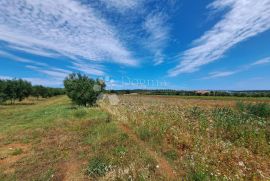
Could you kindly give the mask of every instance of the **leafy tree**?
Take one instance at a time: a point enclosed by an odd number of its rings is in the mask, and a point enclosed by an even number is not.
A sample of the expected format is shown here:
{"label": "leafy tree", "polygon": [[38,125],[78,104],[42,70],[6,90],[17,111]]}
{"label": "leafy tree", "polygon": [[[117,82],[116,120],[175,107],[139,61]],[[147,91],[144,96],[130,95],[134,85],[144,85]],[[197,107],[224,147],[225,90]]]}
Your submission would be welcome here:
{"label": "leafy tree", "polygon": [[37,98],[37,100],[40,96],[41,98],[41,91],[40,91],[42,87],[43,86],[33,86],[32,91],[32,96]]}
{"label": "leafy tree", "polygon": [[15,102],[13,101],[15,101],[17,97],[16,92],[17,85],[16,80],[7,80],[6,83],[6,87],[4,91],[4,93],[7,97],[7,99],[11,101],[11,104]]}
{"label": "leafy tree", "polygon": [[74,74],[70,74],[64,81],[64,84],[66,92],[68,96],[75,104],[83,106],[92,105],[94,105],[96,101],[98,96],[105,88],[105,84],[103,81],[99,80],[95,80],[88,77],[86,75],[76,74],[72,73]]}
{"label": "leafy tree", "polygon": [[2,103],[6,101],[7,100],[7,96],[4,91],[6,88],[6,84],[7,86],[6,81],[2,80],[0,80],[0,103]]}
{"label": "leafy tree", "polygon": [[32,86],[30,82],[25,81],[21,79],[15,81],[16,87],[16,98],[20,100],[18,101],[22,101],[25,98],[29,97],[31,94],[32,90]]}

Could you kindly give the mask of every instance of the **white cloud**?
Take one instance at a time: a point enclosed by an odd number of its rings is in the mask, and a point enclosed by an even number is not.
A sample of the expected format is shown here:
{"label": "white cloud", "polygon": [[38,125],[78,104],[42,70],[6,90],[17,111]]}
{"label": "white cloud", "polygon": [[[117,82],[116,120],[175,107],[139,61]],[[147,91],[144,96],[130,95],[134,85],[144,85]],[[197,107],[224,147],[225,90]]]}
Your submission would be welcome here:
{"label": "white cloud", "polygon": [[270,57],[269,57],[259,60],[252,64],[253,65],[259,65],[266,64],[270,63]]}
{"label": "white cloud", "polygon": [[238,73],[237,69],[236,71],[226,71],[214,72],[210,73],[208,77],[203,78],[203,79],[207,79],[218,78],[230,76],[235,74]]}
{"label": "white cloud", "polygon": [[27,77],[25,78],[21,78],[24,80],[28,81],[32,83],[32,85],[40,85],[52,87],[61,87],[63,84],[63,80],[59,79],[49,78],[51,79],[46,78],[46,79],[31,77]]}
{"label": "white cloud", "polygon": [[99,0],[102,2],[106,4],[107,6],[107,7],[111,8],[115,8],[120,11],[122,12],[127,10],[134,9],[138,8],[141,4],[144,1],[140,0]]}
{"label": "white cloud", "polygon": [[[20,78],[27,81],[28,81],[32,83],[32,85],[38,85],[57,87],[61,87],[63,84],[63,80],[55,78],[47,78],[45,79],[33,77],[23,77],[25,78]],[[11,80],[15,78],[15,77],[0,75],[0,79],[5,80]]]}
{"label": "white cloud", "polygon": [[[36,0],[0,0],[0,40],[7,42],[13,46],[21,47],[19,48],[30,53],[40,51],[53,50],[63,55],[73,57],[77,57],[95,61],[111,61],[117,63],[128,65],[135,65],[138,63],[132,57],[132,55],[124,44],[117,35],[117,31],[102,17],[94,9],[89,6],[83,5],[77,1],[71,0],[44,0],[40,1]],[[32,46],[32,50],[28,48]]]}
{"label": "white cloud", "polygon": [[72,73],[71,71],[63,69],[51,67],[47,67],[46,70],[44,67],[42,68],[36,66],[28,65],[25,67],[35,71],[46,75],[50,77],[51,78],[62,80],[66,77],[68,76],[68,74]]}
{"label": "white cloud", "polygon": [[8,58],[10,60],[19,62],[23,63],[27,63],[36,65],[41,66],[47,66],[47,64],[45,63],[35,61],[19,57],[4,51],[1,51],[0,49],[0,56]]}
{"label": "white cloud", "polygon": [[69,67],[76,70],[78,70],[87,74],[99,76],[105,75],[104,70],[103,72],[103,67],[99,65],[90,64],[92,65],[87,64],[87,65],[82,63],[78,63],[74,62],[72,67]]}
{"label": "white cloud", "polygon": [[169,38],[169,29],[167,23],[166,24],[167,19],[166,15],[163,13],[154,13],[147,16],[144,24],[144,28],[149,35],[145,43],[145,45],[153,54],[154,52],[155,63],[156,65],[161,64],[164,60],[163,49],[165,48]]}
{"label": "white cloud", "polygon": [[8,76],[0,75],[0,79],[4,80],[8,80],[13,79],[12,77]]}
{"label": "white cloud", "polygon": [[56,58],[60,55],[56,53],[52,53],[52,52],[48,50],[48,51],[41,49],[33,47],[25,47],[27,46],[23,47],[14,45],[8,45],[8,49],[9,48],[13,50],[16,50],[30,54],[38,55],[39,56],[52,58]]}
{"label": "white cloud", "polygon": [[265,57],[267,58],[264,58],[260,60],[256,61],[253,63],[246,65],[242,66],[235,70],[225,71],[218,71],[210,73],[209,72],[209,76],[202,78],[205,79],[211,79],[216,78],[227,77],[241,72],[246,71],[256,66],[270,63],[270,57]]}
{"label": "white cloud", "polygon": [[228,9],[228,12],[224,15],[223,19],[216,24],[212,29],[208,31],[199,39],[194,42],[194,47],[184,52],[182,56],[182,60],[180,64],[175,68],[169,71],[169,76],[174,76],[178,75],[182,73],[190,73],[199,70],[200,67],[206,64],[210,63],[223,57],[227,51],[235,46],[241,42],[246,40],[263,32],[270,29],[270,0],[260,0],[256,1],[252,0],[217,0],[209,6],[211,8],[217,11],[225,9]]}

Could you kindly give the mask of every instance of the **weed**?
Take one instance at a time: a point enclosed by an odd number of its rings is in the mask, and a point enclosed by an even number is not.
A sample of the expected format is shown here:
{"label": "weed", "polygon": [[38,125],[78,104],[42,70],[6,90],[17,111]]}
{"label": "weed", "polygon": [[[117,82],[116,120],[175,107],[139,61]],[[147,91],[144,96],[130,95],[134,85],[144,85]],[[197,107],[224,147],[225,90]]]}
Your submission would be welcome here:
{"label": "weed", "polygon": [[84,109],[79,109],[74,112],[74,117],[81,119],[85,117],[87,115],[87,111]]}
{"label": "weed", "polygon": [[129,137],[128,134],[125,133],[121,133],[119,136],[120,141],[122,142],[127,141]]}
{"label": "weed", "polygon": [[156,160],[150,157],[146,157],[145,160],[145,161],[150,172],[155,172],[157,168],[158,164]]}
{"label": "weed", "polygon": [[236,105],[236,107],[240,110],[244,112],[248,112],[246,113],[251,114],[261,117],[270,117],[270,104],[266,103],[250,103],[238,102]]}
{"label": "weed", "polygon": [[111,166],[106,158],[105,158],[101,156],[97,156],[93,158],[89,161],[89,163],[87,169],[87,171],[88,175],[94,177],[98,177],[105,176],[107,172],[111,170]]}
{"label": "weed", "polygon": [[170,151],[166,151],[164,154],[166,157],[167,158],[172,161],[174,161],[178,159],[178,156],[176,151],[174,150],[168,150]]}
{"label": "weed", "polygon": [[147,141],[151,138],[151,134],[150,130],[144,127],[139,127],[138,129],[138,133],[141,140],[146,141]]}
{"label": "weed", "polygon": [[196,107],[192,107],[190,110],[190,116],[196,119],[200,118],[203,114],[204,113],[202,109],[200,107],[194,106]]}
{"label": "weed", "polygon": [[124,156],[127,152],[128,151],[126,147],[122,146],[118,146],[114,149],[114,153],[118,156]]}
{"label": "weed", "polygon": [[19,155],[23,153],[23,150],[21,148],[17,148],[10,154],[14,156]]}
{"label": "weed", "polygon": [[210,174],[205,172],[190,172],[187,177],[187,180],[194,181],[206,181],[211,180],[210,178]]}

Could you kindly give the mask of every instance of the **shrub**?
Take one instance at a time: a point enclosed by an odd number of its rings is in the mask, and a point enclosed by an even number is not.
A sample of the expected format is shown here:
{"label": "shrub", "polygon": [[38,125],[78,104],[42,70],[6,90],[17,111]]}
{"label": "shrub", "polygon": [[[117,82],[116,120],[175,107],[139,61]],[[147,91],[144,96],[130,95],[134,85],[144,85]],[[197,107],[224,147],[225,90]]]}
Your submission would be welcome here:
{"label": "shrub", "polygon": [[73,102],[74,103],[81,106],[85,106],[89,105],[91,106],[95,104],[99,94],[103,91],[105,87],[104,83],[98,80],[95,80],[91,79],[85,75],[82,75],[78,73],[79,74],[71,74],[64,80],[64,84],[66,92],[68,96]]}

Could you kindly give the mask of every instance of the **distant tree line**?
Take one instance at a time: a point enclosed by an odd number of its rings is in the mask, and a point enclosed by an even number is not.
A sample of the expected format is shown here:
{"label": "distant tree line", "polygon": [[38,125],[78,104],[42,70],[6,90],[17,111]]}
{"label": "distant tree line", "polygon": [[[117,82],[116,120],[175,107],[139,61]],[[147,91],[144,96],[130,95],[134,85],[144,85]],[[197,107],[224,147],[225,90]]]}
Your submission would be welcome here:
{"label": "distant tree line", "polygon": [[222,96],[226,97],[226,96],[245,97],[270,97],[270,91],[267,90],[263,91],[255,91],[257,90],[251,91],[195,91],[175,90],[149,90],[138,89],[134,90],[111,90],[107,91],[110,93],[123,94],[131,94],[133,93],[145,95],[163,95],[182,96]]}
{"label": "distant tree line", "polygon": [[64,89],[60,88],[52,88],[41,86],[34,86],[29,82],[21,79],[5,80],[0,79],[0,103],[3,103],[9,100],[11,104],[15,102],[16,100],[21,101],[26,98],[30,96],[32,96],[38,98],[40,97],[45,98],[65,94],[65,93]]}

